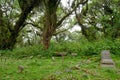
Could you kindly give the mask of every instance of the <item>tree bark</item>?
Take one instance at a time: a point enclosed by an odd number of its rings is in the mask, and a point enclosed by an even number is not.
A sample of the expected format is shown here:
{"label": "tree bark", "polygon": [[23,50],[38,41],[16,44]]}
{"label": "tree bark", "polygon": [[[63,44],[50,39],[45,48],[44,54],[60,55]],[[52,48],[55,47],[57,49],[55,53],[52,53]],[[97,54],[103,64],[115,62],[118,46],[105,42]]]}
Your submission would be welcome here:
{"label": "tree bark", "polygon": [[[5,33],[5,32],[1,30],[1,33],[5,34],[4,38],[0,41],[0,49],[4,50],[7,49],[13,49],[15,45],[16,41],[17,43],[17,38],[19,33],[22,29],[24,26],[23,25],[25,21],[26,20],[28,15],[33,8],[35,6],[32,5],[28,7],[23,11],[25,12],[21,12],[19,19],[15,22],[17,23],[15,24],[13,29],[10,27],[14,26],[12,25],[7,24],[9,25],[4,24],[4,21],[1,19],[0,18],[0,23],[2,22],[3,21],[3,24],[0,24],[0,25],[0,27],[4,28],[4,27],[9,31],[9,35]],[[2,15],[1,13],[1,17],[4,18]],[[2,35],[1,37],[3,37]]]}
{"label": "tree bark", "polygon": [[57,20],[57,16],[56,11],[57,13],[57,8],[60,2],[60,0],[51,1],[49,0],[43,0],[43,1],[45,5],[45,16],[44,17],[45,19],[43,33],[43,45],[45,49],[48,49],[50,44],[51,37],[52,37],[56,30],[66,18],[74,12],[77,8],[78,6],[79,8],[79,4],[84,4],[84,2],[80,3],[82,2],[76,4],[76,6],[72,9],[74,10],[72,10],[67,14],[62,17],[58,22]]}
{"label": "tree bark", "polygon": [[50,41],[52,36],[51,37],[52,33],[53,32],[48,32],[48,30],[46,30],[43,34],[43,41],[44,49],[48,49],[50,45]]}
{"label": "tree bark", "polygon": [[51,19],[50,18],[46,18],[46,23],[43,25],[45,25],[43,31],[43,43],[44,49],[48,49],[50,44],[50,39],[51,41],[52,36],[54,33],[56,28],[55,23],[52,22],[54,25],[50,24],[51,22]]}
{"label": "tree bark", "polygon": [[[43,36],[43,43],[44,49],[48,49],[50,44],[50,39],[51,41],[52,36],[54,33],[57,27],[56,23],[57,25],[57,17],[56,13],[58,4],[57,3],[57,2],[48,1],[47,3],[46,1],[44,2],[45,6],[45,12],[44,21],[45,19],[44,23]],[[60,0],[58,0],[58,1],[59,1]]]}

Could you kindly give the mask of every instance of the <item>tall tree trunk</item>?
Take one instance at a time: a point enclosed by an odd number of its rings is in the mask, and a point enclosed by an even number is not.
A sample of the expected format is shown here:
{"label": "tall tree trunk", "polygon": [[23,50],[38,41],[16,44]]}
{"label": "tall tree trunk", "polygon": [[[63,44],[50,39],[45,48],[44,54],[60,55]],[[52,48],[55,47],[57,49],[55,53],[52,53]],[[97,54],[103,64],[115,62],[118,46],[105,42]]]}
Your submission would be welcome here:
{"label": "tall tree trunk", "polygon": [[47,25],[50,23],[46,24],[46,27],[44,27],[43,36],[43,44],[45,49],[48,49],[50,44],[50,41],[56,29],[56,26],[54,25],[55,26],[51,25]]}
{"label": "tall tree trunk", "polygon": [[50,44],[50,41],[52,36],[52,32],[48,32],[50,31],[48,29],[44,31],[43,34],[43,41],[44,49],[48,49]]}
{"label": "tall tree trunk", "polygon": [[[57,15],[56,14],[58,6],[59,5],[61,0],[43,0],[43,1],[45,8],[45,12],[44,19],[45,17],[44,21],[45,19],[44,24],[43,39],[43,44],[45,49],[48,49],[49,47],[51,38],[55,31],[57,27],[61,25],[63,21],[77,9],[78,6],[79,8],[79,4],[85,4],[80,2],[78,3],[77,3],[73,9],[68,13],[62,17],[58,22],[57,19]],[[74,4],[74,1],[73,2]]]}
{"label": "tall tree trunk", "polygon": [[49,1],[51,2],[47,1],[49,2],[44,2],[45,4],[45,14],[44,19],[45,19],[43,33],[43,43],[44,49],[48,49],[50,44],[50,39],[51,41],[52,36],[54,33],[57,27],[56,25],[57,23],[57,17],[56,13],[57,9],[57,3],[53,2]]}

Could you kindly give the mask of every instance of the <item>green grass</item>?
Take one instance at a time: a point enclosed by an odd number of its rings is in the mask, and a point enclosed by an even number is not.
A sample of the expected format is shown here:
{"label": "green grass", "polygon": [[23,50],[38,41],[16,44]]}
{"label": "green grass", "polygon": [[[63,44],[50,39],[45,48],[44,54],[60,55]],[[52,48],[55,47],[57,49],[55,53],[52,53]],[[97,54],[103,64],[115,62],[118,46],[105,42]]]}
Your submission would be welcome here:
{"label": "green grass", "polygon": [[[75,57],[67,56],[63,58],[59,57],[55,57],[55,60],[52,60],[52,58],[42,57],[37,57],[37,56],[32,58],[28,57],[22,58],[14,58],[2,56],[0,58],[0,80],[120,80],[120,58],[116,56],[113,55],[113,60],[115,61],[116,65],[116,69],[108,68],[101,68],[99,64],[100,58],[98,56],[86,57],[79,57],[81,56]],[[24,66],[24,69],[22,73],[18,73],[18,66],[20,65]],[[80,64],[78,68],[79,69],[74,68],[76,64],[77,65]]]}
{"label": "green grass", "polygon": [[[113,41],[109,40],[104,40],[97,42],[65,42],[60,44],[56,43],[52,43],[52,44],[48,50],[44,50],[42,46],[41,45],[37,45],[24,47],[19,48],[21,47],[16,48],[12,51],[6,50],[0,50],[0,80],[120,80],[120,57],[119,59],[120,54],[119,49],[120,51],[120,39],[118,40]],[[116,64],[116,69],[105,68],[101,68],[100,65],[100,52],[103,50],[107,50],[105,49],[110,50],[112,57]],[[54,55],[54,52],[67,52],[68,54],[68,56],[64,57],[64,59],[60,57],[55,57],[55,60],[52,60],[52,56]],[[18,66],[21,65],[25,68],[24,69],[22,73],[18,73]],[[72,57],[70,54],[72,53],[76,53],[78,54],[77,57]],[[78,65],[79,63],[79,65],[76,70],[76,67],[74,66]]]}

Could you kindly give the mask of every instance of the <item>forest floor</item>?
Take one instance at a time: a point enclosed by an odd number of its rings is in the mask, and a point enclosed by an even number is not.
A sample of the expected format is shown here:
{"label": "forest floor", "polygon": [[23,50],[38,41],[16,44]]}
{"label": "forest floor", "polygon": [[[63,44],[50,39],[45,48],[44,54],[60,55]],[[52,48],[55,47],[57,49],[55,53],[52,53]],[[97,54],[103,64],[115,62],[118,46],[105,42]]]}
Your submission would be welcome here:
{"label": "forest floor", "polygon": [[116,66],[116,68],[101,68],[100,65],[100,57],[96,56],[88,57],[74,57],[70,56],[62,57],[54,57],[50,58],[42,57],[34,57],[32,56],[19,59],[15,58],[10,58],[1,56],[0,59],[0,80],[120,80],[120,60],[119,56],[112,56],[112,57],[115,62]]}

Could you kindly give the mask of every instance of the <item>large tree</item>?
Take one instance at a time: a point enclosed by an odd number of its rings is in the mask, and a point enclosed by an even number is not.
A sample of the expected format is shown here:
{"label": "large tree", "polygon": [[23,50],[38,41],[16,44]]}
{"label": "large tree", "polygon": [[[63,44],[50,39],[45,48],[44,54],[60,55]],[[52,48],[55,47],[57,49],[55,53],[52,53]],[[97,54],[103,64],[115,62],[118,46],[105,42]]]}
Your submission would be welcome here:
{"label": "large tree", "polygon": [[[65,15],[60,18],[60,17],[58,16],[61,16],[57,14],[57,10],[60,4],[60,1],[62,0],[52,0],[54,1],[50,0],[43,0],[45,10],[44,15],[45,13],[44,18],[44,22],[43,37],[43,44],[45,49],[48,49],[50,44],[51,37],[53,36],[56,31],[56,29],[58,29],[62,23],[63,23],[65,19],[71,15],[80,5],[80,4],[84,4],[84,1],[80,1],[76,0],[72,1],[72,5],[68,6],[70,7],[69,10],[67,10]],[[57,18],[59,17],[60,19]]]}
{"label": "large tree", "polygon": [[119,37],[120,33],[119,31],[120,27],[119,26],[119,22],[120,18],[118,16],[120,15],[119,10],[120,12],[119,8],[120,10],[119,1],[117,0],[103,0],[99,1],[95,0],[88,0],[88,3],[82,5],[82,7],[81,11],[76,11],[76,18],[78,22],[79,26],[80,24],[82,34],[90,41],[96,40],[97,38],[100,39],[97,37],[102,37],[107,38],[105,37],[111,38],[115,38]]}
{"label": "large tree", "polygon": [[[1,34],[0,35],[2,38],[1,40],[0,38],[0,49],[13,49],[14,46],[16,42],[17,38],[19,34],[19,33],[25,25],[24,23],[27,18],[28,15],[36,5],[38,5],[39,2],[40,4],[40,0],[35,1],[33,0],[28,0],[30,1],[26,0],[18,0],[21,10],[20,14],[19,15],[18,17],[17,15],[17,21],[14,14],[14,16],[12,16],[14,12],[15,15],[15,10],[17,10],[18,6],[16,8],[15,6],[19,4],[15,4],[15,5],[13,4],[18,2],[16,1],[11,2],[11,0],[9,0],[6,2],[4,1],[0,3],[0,24],[1,30],[0,28],[0,33],[3,33]],[[6,24],[7,22],[7,26]]]}

